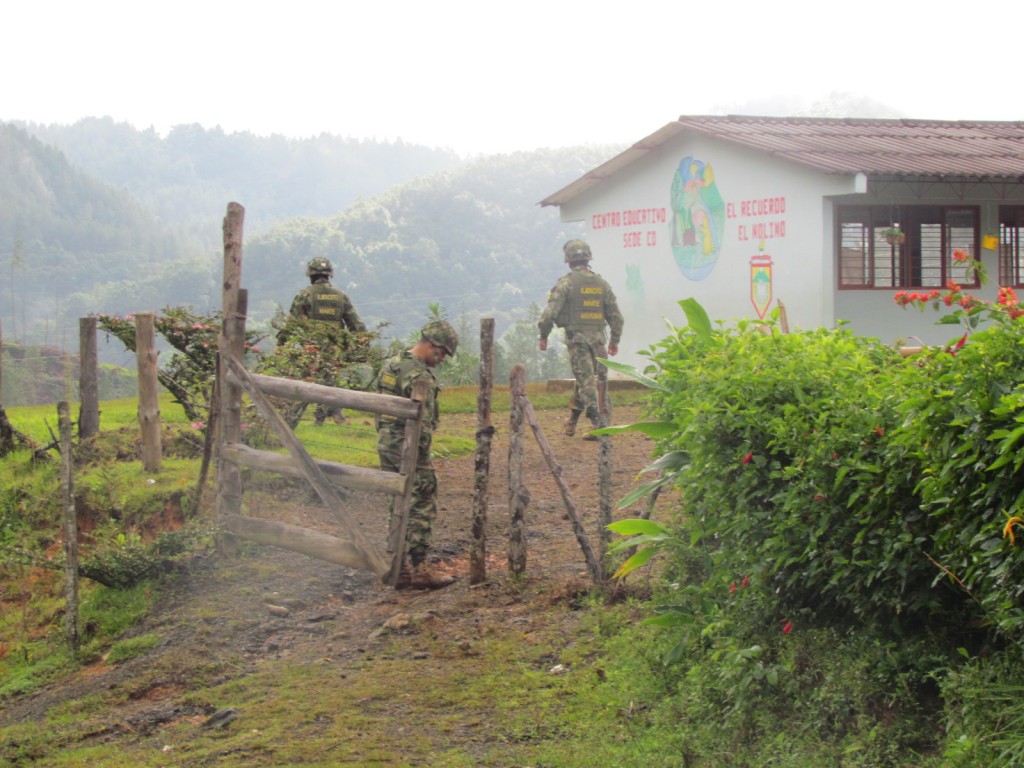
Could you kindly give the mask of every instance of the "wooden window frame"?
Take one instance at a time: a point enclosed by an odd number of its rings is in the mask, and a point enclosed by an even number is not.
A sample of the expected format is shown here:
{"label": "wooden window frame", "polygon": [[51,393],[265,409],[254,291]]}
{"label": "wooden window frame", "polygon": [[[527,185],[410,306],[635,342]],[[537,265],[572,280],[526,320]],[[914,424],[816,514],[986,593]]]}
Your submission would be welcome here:
{"label": "wooden window frame", "polygon": [[[980,207],[967,205],[841,205],[836,208],[835,243],[838,290],[856,290],[945,289],[951,279],[964,288],[979,288],[980,284],[977,272],[954,262],[952,256],[954,250],[964,250],[975,260],[980,252]],[[898,223],[904,234],[904,242],[888,243],[882,231]],[[1019,275],[1024,279],[1024,261]]]}
{"label": "wooden window frame", "polygon": [[999,206],[999,285],[1005,287],[1024,288],[1024,205]]}

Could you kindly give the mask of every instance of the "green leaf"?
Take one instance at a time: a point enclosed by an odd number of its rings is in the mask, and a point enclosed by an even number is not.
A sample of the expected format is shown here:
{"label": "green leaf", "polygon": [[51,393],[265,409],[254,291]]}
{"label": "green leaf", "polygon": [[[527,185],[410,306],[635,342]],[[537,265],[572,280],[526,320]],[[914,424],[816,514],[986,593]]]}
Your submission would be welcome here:
{"label": "green leaf", "polygon": [[672,480],[672,476],[666,475],[654,481],[639,486],[628,493],[618,503],[617,508],[622,509],[626,508],[652,493],[659,488]]}
{"label": "green leaf", "polygon": [[673,435],[678,431],[678,427],[673,421],[649,421],[647,422],[641,422],[625,425],[613,426],[592,430],[590,434],[595,434],[599,435],[604,434],[617,434],[632,431],[640,432],[656,439]]}
{"label": "green leaf", "polygon": [[686,451],[669,451],[660,457],[654,462],[641,470],[638,474],[643,474],[652,471],[660,471],[664,470],[675,471],[685,467],[689,459],[689,455]]}
{"label": "green leaf", "polygon": [[658,390],[664,392],[670,392],[667,388],[656,380],[643,373],[633,366],[602,358],[597,358],[597,360],[611,370],[621,373],[639,382],[648,388]]}
{"label": "green leaf", "polygon": [[713,339],[713,334],[712,325],[708,315],[699,302],[693,298],[689,298],[678,302],[685,313],[690,327],[701,341],[709,345]]}
{"label": "green leaf", "polygon": [[621,579],[637,568],[641,567],[648,562],[657,550],[655,547],[647,547],[638,551],[621,565],[613,574],[613,578]]}
{"label": "green leaf", "polygon": [[664,536],[669,535],[669,531],[662,526],[649,520],[637,518],[632,518],[614,522],[608,525],[607,529],[612,531],[621,535],[629,535],[646,534],[652,536]]}

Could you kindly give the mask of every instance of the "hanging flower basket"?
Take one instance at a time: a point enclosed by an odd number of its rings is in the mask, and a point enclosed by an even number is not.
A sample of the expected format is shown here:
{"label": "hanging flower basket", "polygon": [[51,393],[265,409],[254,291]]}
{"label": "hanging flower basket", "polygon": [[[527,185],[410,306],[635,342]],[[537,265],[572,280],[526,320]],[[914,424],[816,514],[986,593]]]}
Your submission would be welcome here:
{"label": "hanging flower basket", "polygon": [[897,226],[884,229],[881,233],[885,238],[886,242],[891,245],[901,244],[905,242],[906,234]]}

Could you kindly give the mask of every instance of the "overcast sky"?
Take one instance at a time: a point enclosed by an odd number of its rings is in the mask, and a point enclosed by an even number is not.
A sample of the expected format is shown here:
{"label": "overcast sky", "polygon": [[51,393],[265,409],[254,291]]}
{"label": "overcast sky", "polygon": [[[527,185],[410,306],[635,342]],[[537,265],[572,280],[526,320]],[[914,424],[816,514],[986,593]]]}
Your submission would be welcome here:
{"label": "overcast sky", "polygon": [[194,123],[225,130],[304,137],[323,133],[448,147],[464,155],[582,144],[635,142],[682,114],[791,114],[842,93],[851,101],[867,100],[912,118],[1023,120],[1020,46],[1012,42],[1024,19],[1024,3],[978,0],[965,4],[865,0],[843,3],[746,0],[647,2],[528,0],[457,2],[450,0],[338,0],[271,2],[220,0],[161,2],[98,0],[11,0],[0,11],[0,119],[69,124],[83,117],[105,116],[164,133],[175,124]]}

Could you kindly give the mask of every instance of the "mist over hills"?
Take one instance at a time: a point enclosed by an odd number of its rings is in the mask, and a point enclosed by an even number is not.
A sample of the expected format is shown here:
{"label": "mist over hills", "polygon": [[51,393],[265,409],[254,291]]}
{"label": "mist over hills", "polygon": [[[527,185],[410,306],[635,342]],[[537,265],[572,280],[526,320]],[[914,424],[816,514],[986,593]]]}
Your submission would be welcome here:
{"label": "mist over hills", "polygon": [[416,177],[457,167],[461,161],[453,152],[398,142],[382,142],[343,138],[327,134],[296,140],[279,135],[259,136],[247,132],[226,134],[219,128],[208,129],[192,124],[177,125],[163,138],[154,129],[142,130],[105,118],[86,118],[68,126],[20,124],[27,132],[64,153],[70,162],[101,181],[129,192],[164,223],[201,224],[209,219],[211,210],[222,210],[228,201],[247,200],[247,226],[253,232],[265,230],[272,224],[297,216],[329,216],[337,213],[358,198],[375,195]]}
{"label": "mist over hills", "polygon": [[322,136],[304,140],[231,133],[179,125],[164,137],[104,118],[91,118],[69,126],[0,123],[0,269],[9,290],[0,291],[0,314],[6,339],[76,345],[78,318],[97,312],[157,311],[166,306],[191,306],[198,311],[219,310],[222,261],[222,223],[228,202],[239,202],[246,210],[243,274],[253,324],[267,323],[305,282],[304,265],[311,256],[327,256],[335,265],[335,283],[347,291],[368,324],[388,323],[386,334],[404,335],[424,320],[430,304],[441,304],[450,318],[494,316],[501,325],[525,315],[562,272],[560,244],[580,230],[560,223],[556,211],[537,207],[539,200],[614,154],[620,147],[573,147],[492,156],[464,162],[447,150]]}

